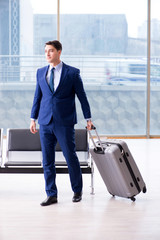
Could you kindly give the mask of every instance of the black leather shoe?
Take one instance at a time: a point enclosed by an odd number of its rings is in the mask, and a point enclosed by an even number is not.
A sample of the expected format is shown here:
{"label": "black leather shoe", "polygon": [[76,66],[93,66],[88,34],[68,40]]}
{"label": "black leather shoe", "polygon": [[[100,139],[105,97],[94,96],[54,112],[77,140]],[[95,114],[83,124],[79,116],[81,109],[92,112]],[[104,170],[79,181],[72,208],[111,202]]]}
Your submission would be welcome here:
{"label": "black leather shoe", "polygon": [[42,206],[46,206],[57,203],[57,197],[53,196],[50,196],[46,198],[40,205]]}
{"label": "black leather shoe", "polygon": [[74,193],[74,195],[72,199],[73,202],[78,202],[82,200],[82,193]]}

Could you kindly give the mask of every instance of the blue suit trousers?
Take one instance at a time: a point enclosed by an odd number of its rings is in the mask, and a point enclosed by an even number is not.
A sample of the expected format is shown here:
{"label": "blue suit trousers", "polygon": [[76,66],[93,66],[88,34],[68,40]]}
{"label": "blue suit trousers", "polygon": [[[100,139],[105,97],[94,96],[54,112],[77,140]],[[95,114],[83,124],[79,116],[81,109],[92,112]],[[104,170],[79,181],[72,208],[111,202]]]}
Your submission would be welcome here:
{"label": "blue suit trousers", "polygon": [[47,196],[57,196],[58,193],[56,184],[56,180],[55,157],[55,148],[57,141],[57,139],[59,143],[63,152],[63,154],[66,160],[68,167],[71,184],[71,185],[73,192],[78,192],[76,193],[82,192],[82,175],[80,166],[79,161],[77,155],[75,151],[75,132],[74,125],[72,126],[62,126],[57,123],[54,122],[52,117],[52,119],[48,125],[40,125],[40,137],[42,150],[43,160],[43,164],[45,183],[45,188]]}

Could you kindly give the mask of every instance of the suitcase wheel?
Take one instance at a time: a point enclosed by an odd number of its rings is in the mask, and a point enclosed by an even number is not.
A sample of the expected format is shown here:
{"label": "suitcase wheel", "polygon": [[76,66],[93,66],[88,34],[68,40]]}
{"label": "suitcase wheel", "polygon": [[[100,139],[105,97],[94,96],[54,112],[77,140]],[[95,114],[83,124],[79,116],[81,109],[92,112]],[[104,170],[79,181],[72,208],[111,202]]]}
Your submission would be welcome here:
{"label": "suitcase wheel", "polygon": [[109,192],[112,196],[113,197],[115,197],[115,195]]}
{"label": "suitcase wheel", "polygon": [[134,197],[129,198],[134,202],[136,201],[136,198]]}
{"label": "suitcase wheel", "polygon": [[142,193],[146,193],[147,191],[146,186],[144,186],[142,191],[144,192]]}

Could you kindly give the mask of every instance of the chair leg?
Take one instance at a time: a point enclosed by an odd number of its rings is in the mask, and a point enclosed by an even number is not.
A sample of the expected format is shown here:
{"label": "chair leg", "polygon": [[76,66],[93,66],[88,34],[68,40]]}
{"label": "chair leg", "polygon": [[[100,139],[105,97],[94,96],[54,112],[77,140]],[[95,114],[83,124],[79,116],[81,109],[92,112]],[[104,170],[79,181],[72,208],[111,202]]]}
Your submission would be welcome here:
{"label": "chair leg", "polygon": [[92,156],[91,159],[91,194],[94,195],[95,194],[94,189],[94,166]]}

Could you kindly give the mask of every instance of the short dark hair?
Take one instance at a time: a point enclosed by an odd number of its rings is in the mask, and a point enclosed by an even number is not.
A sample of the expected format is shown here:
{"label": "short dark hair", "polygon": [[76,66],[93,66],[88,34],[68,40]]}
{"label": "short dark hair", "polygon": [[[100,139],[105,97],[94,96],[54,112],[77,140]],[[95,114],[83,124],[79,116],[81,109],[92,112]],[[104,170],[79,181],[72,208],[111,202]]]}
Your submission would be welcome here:
{"label": "short dark hair", "polygon": [[51,45],[55,48],[56,48],[57,51],[61,50],[62,52],[62,44],[57,40],[52,40],[54,41],[49,41],[44,44],[47,45]]}

